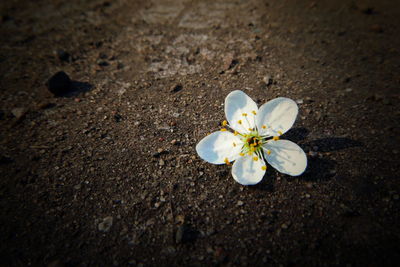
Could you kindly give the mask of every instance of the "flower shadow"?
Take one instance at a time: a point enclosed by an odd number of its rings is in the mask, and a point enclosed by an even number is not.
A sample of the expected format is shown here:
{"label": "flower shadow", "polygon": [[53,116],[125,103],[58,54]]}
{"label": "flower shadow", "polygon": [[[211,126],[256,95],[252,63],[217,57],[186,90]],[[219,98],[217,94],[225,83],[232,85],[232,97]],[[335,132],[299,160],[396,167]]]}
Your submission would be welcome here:
{"label": "flower shadow", "polygon": [[306,128],[302,127],[291,128],[287,133],[284,134],[283,139],[289,140],[295,143],[297,143],[303,140],[308,136],[309,132]]}
{"label": "flower shadow", "polygon": [[[308,162],[306,171],[302,175],[291,178],[317,182],[318,181],[325,181],[331,179],[337,175],[337,164],[335,160],[331,159],[329,155],[323,153],[336,151],[349,148],[363,146],[362,142],[343,137],[331,137],[327,138],[323,138],[303,143],[301,146],[306,153],[314,149],[313,156],[307,155]],[[262,181],[258,184],[252,187],[253,189],[271,192],[274,190],[274,185],[279,172],[273,170],[267,171]],[[308,134],[308,130],[304,128],[293,128],[286,136],[285,134],[286,139],[296,142],[300,142],[306,138]],[[290,176],[287,176],[290,180]]]}
{"label": "flower shadow", "polygon": [[331,152],[353,147],[358,147],[363,145],[363,143],[359,141],[353,140],[349,138],[341,137],[331,137],[327,138],[323,138],[311,141],[305,144],[305,145],[318,151],[319,152]]}
{"label": "flower shadow", "polygon": [[337,172],[336,167],[336,161],[334,160],[322,157],[312,157],[308,159],[308,165],[306,170],[301,176],[295,177],[293,178],[309,181],[324,181],[329,180],[335,176]]}
{"label": "flower shadow", "polygon": [[325,155],[320,153],[338,151],[344,149],[355,147],[359,147],[363,145],[362,142],[343,137],[331,137],[327,138],[323,138],[311,141],[304,144],[305,151],[307,152],[311,150],[315,153],[315,156],[308,156],[308,165],[306,171],[298,178],[301,179],[311,181],[316,181],[327,180],[332,178],[336,175],[337,171],[336,165],[336,161],[330,158],[329,159],[330,155]]}
{"label": "flower shadow", "polygon": [[278,174],[277,171],[275,171],[272,167],[268,170],[267,170],[261,182],[253,186],[249,186],[249,190],[260,191],[273,192],[274,190],[274,186],[276,182]]}

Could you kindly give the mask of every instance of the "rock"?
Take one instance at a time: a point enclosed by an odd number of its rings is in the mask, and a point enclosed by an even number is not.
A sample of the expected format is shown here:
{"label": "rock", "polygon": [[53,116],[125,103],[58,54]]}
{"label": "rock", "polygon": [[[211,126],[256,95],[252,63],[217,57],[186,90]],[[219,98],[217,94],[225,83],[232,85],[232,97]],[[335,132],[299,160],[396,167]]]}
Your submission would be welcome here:
{"label": "rock", "polygon": [[170,90],[170,92],[175,93],[180,91],[184,88],[183,87],[181,84],[177,84],[173,86],[172,86]]}
{"label": "rock", "polygon": [[166,165],[165,164],[164,160],[162,159],[159,160],[159,165],[162,166]]}
{"label": "rock", "polygon": [[52,108],[56,106],[54,103],[46,102],[42,102],[38,104],[37,107],[37,108],[42,110],[47,109],[48,109]]}
{"label": "rock", "polygon": [[103,53],[100,53],[99,56],[100,59],[107,59],[108,58],[107,54]]}
{"label": "rock", "polygon": [[366,15],[371,15],[376,13],[373,7],[361,7],[360,9],[362,13],[364,13]]}
{"label": "rock", "polygon": [[175,139],[174,138],[171,142],[171,145],[179,145],[179,141],[178,141]]}
{"label": "rock", "polygon": [[98,65],[102,67],[110,66],[109,65],[109,63],[108,62],[104,60],[100,60],[99,62],[98,60]]}
{"label": "rock", "polygon": [[182,215],[177,215],[175,219],[175,222],[178,224],[184,224],[185,220],[185,216],[181,214]]}
{"label": "rock", "polygon": [[267,76],[266,74],[263,78],[264,83],[268,86],[272,84],[273,82],[273,80],[271,76],[267,74]]}
{"label": "rock", "polygon": [[229,53],[225,55],[223,59],[223,63],[222,70],[225,70],[223,71],[230,69],[235,65],[237,64],[237,61],[234,60],[234,55],[233,53]]}
{"label": "rock", "polygon": [[170,152],[167,150],[162,149],[164,148],[159,148],[158,147],[157,152],[153,153],[152,156],[156,158],[157,158],[164,154],[168,154]]}
{"label": "rock", "polygon": [[370,29],[371,31],[377,33],[381,33],[383,32],[383,28],[379,25],[377,24],[375,24],[371,26]]}
{"label": "rock", "polygon": [[175,240],[177,244],[178,242],[178,244],[182,242],[184,233],[185,231],[185,225],[180,225],[177,230],[175,236]]}
{"label": "rock", "polygon": [[314,151],[309,151],[308,155],[309,153],[309,156],[314,157],[318,156],[318,153]]}
{"label": "rock", "polygon": [[108,232],[110,229],[113,223],[113,217],[111,216],[107,216],[109,217],[105,217],[102,222],[98,224],[98,230],[104,232]]}
{"label": "rock", "polygon": [[114,121],[118,123],[119,122],[121,122],[123,118],[122,117],[120,114],[115,114],[114,117]]}
{"label": "rock", "polygon": [[71,57],[69,53],[61,49],[60,49],[56,51],[56,54],[59,60],[65,62],[71,62]]}
{"label": "rock", "polygon": [[237,202],[237,206],[243,206],[244,204],[244,202],[240,200]]}
{"label": "rock", "polygon": [[303,104],[304,100],[303,102],[303,99],[297,99],[296,102],[298,104]]}
{"label": "rock", "polygon": [[50,92],[51,92],[56,96],[61,96],[67,93],[70,89],[71,85],[71,81],[69,77],[65,72],[61,71],[55,74],[48,80],[47,85],[48,88]]}
{"label": "rock", "polygon": [[15,108],[11,110],[11,112],[13,115],[13,116],[17,118],[17,120],[21,119],[26,113],[26,112],[25,108]]}

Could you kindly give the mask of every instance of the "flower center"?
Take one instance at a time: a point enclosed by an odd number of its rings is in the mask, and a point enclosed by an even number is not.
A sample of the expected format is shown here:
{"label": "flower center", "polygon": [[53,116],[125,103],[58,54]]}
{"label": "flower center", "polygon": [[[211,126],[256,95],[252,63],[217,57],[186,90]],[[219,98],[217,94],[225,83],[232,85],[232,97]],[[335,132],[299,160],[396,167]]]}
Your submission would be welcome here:
{"label": "flower center", "polygon": [[243,153],[247,153],[250,155],[254,153],[258,154],[258,152],[260,152],[262,148],[263,140],[262,136],[259,135],[258,131],[253,131],[249,133],[244,135],[242,138],[243,143],[244,143],[242,151]]}
{"label": "flower center", "polygon": [[258,146],[259,140],[257,136],[252,136],[248,138],[247,139],[247,144],[250,146]]}

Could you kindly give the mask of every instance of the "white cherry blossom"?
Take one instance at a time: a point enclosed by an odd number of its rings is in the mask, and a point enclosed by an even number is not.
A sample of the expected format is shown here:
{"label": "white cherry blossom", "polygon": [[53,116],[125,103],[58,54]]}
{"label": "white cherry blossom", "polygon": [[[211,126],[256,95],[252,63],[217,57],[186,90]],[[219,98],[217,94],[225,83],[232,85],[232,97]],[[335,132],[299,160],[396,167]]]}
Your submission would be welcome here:
{"label": "white cherry blossom", "polygon": [[280,172],[293,176],[301,175],[305,170],[307,166],[307,158],[303,150],[296,144],[287,140],[281,140],[280,136],[289,130],[293,125],[298,113],[298,108],[296,103],[289,98],[279,97],[267,102],[258,109],[257,104],[248,96],[239,89],[228,94],[225,100],[225,114],[227,120],[222,123],[224,128],[205,137],[197,144],[196,149],[199,156],[206,161],[213,164],[225,164],[229,165],[234,161],[232,168],[232,176],[239,183],[243,185],[251,185],[259,183],[265,174],[267,167],[266,162]]}

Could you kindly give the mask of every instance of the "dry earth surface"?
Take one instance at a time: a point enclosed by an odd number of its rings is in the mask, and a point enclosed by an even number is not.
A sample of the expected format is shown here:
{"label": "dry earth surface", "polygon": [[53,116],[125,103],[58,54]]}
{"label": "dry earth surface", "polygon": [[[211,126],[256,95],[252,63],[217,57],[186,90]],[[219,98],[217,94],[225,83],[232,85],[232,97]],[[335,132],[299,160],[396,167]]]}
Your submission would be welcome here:
{"label": "dry earth surface", "polygon": [[[180,0],[158,1],[52,0],[29,1],[1,1],[0,100],[0,230],[1,266],[234,266],[287,265],[306,266],[393,266],[400,260],[399,193],[398,166],[399,162],[400,2],[395,0],[369,1],[302,1],[276,0],[192,1]],[[306,172],[297,178],[283,175],[269,168],[262,182],[254,186],[241,186],[232,179],[229,167],[207,164],[196,155],[195,146],[207,133],[218,130],[224,117],[223,106],[225,96],[234,89],[241,89],[260,104],[281,95],[297,100],[300,112],[293,129],[283,137],[298,143],[307,153],[309,164]],[[69,92],[57,97],[46,88],[47,80],[58,71],[64,71],[72,80]]]}

